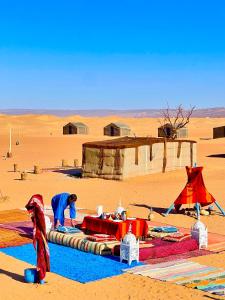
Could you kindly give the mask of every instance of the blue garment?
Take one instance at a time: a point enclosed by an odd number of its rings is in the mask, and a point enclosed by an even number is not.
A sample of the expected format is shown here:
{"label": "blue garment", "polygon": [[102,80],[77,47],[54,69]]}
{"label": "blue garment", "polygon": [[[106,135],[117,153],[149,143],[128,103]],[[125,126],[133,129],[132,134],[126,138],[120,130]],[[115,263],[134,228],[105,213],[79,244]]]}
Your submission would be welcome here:
{"label": "blue garment", "polygon": [[53,197],[51,203],[54,214],[54,225],[56,225],[58,219],[62,227],[64,224],[64,218],[65,220],[64,214],[64,210],[67,208],[68,204],[70,211],[70,218],[75,220],[76,214],[75,202],[71,202],[70,205],[69,205],[68,200],[68,197],[71,195],[68,193],[60,193],[62,194],[58,194]]}

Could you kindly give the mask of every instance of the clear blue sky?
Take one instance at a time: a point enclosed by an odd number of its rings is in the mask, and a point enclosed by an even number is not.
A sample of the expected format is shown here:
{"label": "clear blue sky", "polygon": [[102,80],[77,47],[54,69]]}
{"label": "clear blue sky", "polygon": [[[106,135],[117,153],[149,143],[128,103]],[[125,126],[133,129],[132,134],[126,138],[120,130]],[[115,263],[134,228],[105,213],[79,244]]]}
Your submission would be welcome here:
{"label": "clear blue sky", "polygon": [[56,1],[49,0],[27,1],[19,0],[0,1],[0,108],[49,108],[80,109],[103,108],[123,109],[132,108],[154,108],[165,107],[167,102],[173,107],[181,103],[185,106],[194,105],[202,107],[225,106],[225,0],[195,0],[86,0]]}

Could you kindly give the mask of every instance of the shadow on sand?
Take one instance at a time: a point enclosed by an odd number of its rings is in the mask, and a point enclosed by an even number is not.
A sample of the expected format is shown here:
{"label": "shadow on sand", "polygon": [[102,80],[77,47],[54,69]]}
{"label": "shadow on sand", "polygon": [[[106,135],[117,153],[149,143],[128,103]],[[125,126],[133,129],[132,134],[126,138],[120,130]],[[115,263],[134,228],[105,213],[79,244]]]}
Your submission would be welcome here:
{"label": "shadow on sand", "polygon": [[61,169],[55,170],[52,172],[61,173],[65,175],[69,175],[67,176],[78,178],[82,178],[83,171],[82,168],[72,168],[70,169]]}
{"label": "shadow on sand", "polygon": [[24,280],[24,276],[8,271],[1,269],[0,270],[0,274],[3,274],[7,276],[12,278],[13,279],[17,281],[25,283],[23,282],[25,282]]}
{"label": "shadow on sand", "polygon": [[213,155],[209,155],[206,157],[217,158],[225,158],[225,154],[211,154]]}
{"label": "shadow on sand", "polygon": [[[153,211],[162,215],[162,214],[166,212],[168,208],[157,207],[151,206],[144,204],[140,204],[135,203],[131,204],[132,206],[141,207],[151,210],[150,209],[152,208]],[[172,211],[171,210],[170,214],[177,214],[176,212]]]}

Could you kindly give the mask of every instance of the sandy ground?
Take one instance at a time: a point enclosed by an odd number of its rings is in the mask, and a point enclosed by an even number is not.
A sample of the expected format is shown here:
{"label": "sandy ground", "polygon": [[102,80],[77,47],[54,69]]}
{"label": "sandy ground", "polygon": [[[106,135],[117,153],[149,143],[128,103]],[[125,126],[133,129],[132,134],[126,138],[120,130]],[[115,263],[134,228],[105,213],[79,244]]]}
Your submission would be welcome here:
{"label": "sandy ground", "polygon": [[[61,160],[65,159],[73,166],[73,159],[78,159],[81,164],[82,142],[106,139],[103,135],[103,127],[113,121],[121,121],[130,125],[134,134],[138,136],[157,136],[157,128],[159,124],[156,119],[142,119],[109,117],[99,118],[84,118],[77,116],[62,118],[51,116],[38,116],[34,115],[18,116],[8,116],[0,115],[0,189],[2,194],[9,196],[8,202],[0,201],[0,210],[23,207],[33,193],[41,193],[44,197],[45,203],[49,205],[51,197],[57,193],[67,191],[79,195],[77,206],[96,210],[97,205],[102,204],[105,211],[114,211],[121,199],[123,207],[128,208],[132,216],[147,217],[149,211],[147,206],[167,208],[172,203],[186,183],[186,175],[185,170],[174,171],[163,174],[155,174],[128,179],[122,182],[97,179],[76,179],[59,172],[52,172],[47,170],[61,166]],[[28,299],[32,298],[37,299],[65,299],[69,298],[76,299],[202,299],[220,299],[214,296],[183,287],[164,283],[139,276],[127,274],[84,285],[61,277],[51,273],[47,276],[48,284],[41,286],[31,285],[23,283],[23,271],[29,265],[0,253],[0,299]],[[189,138],[198,141],[198,165],[204,165],[204,177],[206,186],[225,209],[225,158],[217,157],[210,157],[210,155],[225,154],[225,138],[212,140],[212,128],[225,124],[225,119],[218,119],[206,118],[204,119],[192,119],[189,128]],[[62,126],[70,121],[83,121],[90,127],[90,135],[62,136]],[[185,227],[190,228],[195,220],[189,217],[180,215],[170,215],[166,219],[155,212],[155,220]],[[209,231],[225,234],[225,217],[218,216],[202,217],[202,221],[207,225]],[[225,253],[194,259],[202,263],[224,267]],[[11,125],[13,136],[12,147],[13,157],[9,159],[5,157],[9,144],[8,132]],[[13,173],[13,163],[17,163],[20,171],[28,171],[28,180],[20,181],[20,173]],[[41,174],[37,175],[31,173],[35,164],[46,170]],[[21,143],[15,146],[17,140]]]}

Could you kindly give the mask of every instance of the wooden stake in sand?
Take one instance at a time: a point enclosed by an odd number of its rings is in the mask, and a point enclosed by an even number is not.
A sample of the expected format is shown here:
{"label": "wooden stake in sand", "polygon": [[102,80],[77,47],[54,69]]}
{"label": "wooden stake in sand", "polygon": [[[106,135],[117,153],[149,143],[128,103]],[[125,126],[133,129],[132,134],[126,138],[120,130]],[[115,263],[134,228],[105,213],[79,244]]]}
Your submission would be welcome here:
{"label": "wooden stake in sand", "polygon": [[21,180],[26,180],[27,179],[27,175],[28,175],[25,171],[21,173]]}
{"label": "wooden stake in sand", "polygon": [[63,159],[62,162],[62,167],[68,167],[68,163],[67,160]]}
{"label": "wooden stake in sand", "polygon": [[40,167],[37,165],[35,165],[34,168],[34,174],[40,174]]}
{"label": "wooden stake in sand", "polygon": [[18,164],[14,164],[14,172],[18,172]]}
{"label": "wooden stake in sand", "polygon": [[9,151],[7,153],[7,158],[11,158],[12,156],[12,131],[10,127],[9,134]]}
{"label": "wooden stake in sand", "polygon": [[79,166],[79,162],[78,159],[74,159],[74,167],[78,167]]}
{"label": "wooden stake in sand", "polygon": [[9,196],[3,196],[1,189],[0,192],[0,202],[4,202],[9,201]]}

